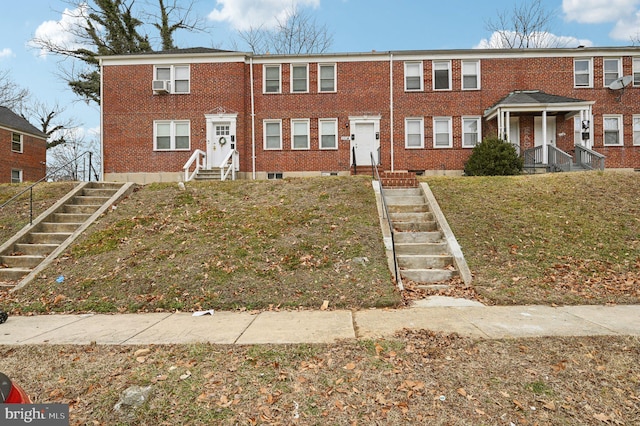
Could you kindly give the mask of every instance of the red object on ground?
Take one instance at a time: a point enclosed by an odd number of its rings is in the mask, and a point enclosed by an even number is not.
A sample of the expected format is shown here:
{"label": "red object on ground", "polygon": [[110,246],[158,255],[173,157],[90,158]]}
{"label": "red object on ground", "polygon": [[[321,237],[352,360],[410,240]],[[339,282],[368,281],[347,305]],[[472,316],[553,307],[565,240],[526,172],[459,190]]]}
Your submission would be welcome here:
{"label": "red object on ground", "polygon": [[0,373],[0,403],[26,404],[30,404],[31,400],[24,390],[18,385],[13,383],[4,373]]}

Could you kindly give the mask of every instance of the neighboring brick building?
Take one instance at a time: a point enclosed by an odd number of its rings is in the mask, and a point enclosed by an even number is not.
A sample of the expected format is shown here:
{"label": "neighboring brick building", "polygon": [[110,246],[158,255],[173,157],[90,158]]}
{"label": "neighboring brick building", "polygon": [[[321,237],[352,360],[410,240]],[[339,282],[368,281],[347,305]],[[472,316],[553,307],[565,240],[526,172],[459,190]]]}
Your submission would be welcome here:
{"label": "neighboring brick building", "polygon": [[22,117],[16,114],[6,107],[0,106],[0,183],[17,183],[25,181],[38,181],[46,175],[46,144],[47,136]]}
{"label": "neighboring brick building", "polygon": [[486,137],[499,135],[515,144],[522,153],[535,153],[546,164],[555,148],[574,156],[577,145],[605,155],[607,168],[640,169],[640,48],[578,48],[574,49],[474,50],[409,51],[305,55],[257,55],[200,48],[146,54],[102,57],[102,132],[104,179],[142,182],[183,180],[183,167],[197,149],[204,152],[199,161],[209,169],[220,165],[233,147],[237,150],[237,169],[241,177],[257,178],[349,173],[352,165],[370,165],[372,154],[385,170],[407,170],[429,173],[462,170],[473,146]]}

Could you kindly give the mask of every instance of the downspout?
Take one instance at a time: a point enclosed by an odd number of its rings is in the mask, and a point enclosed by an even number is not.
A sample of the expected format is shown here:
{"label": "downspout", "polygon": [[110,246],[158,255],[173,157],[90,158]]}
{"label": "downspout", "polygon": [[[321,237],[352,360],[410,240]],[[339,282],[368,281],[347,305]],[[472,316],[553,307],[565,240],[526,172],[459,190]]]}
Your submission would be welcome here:
{"label": "downspout", "polygon": [[[101,58],[99,59],[100,73],[100,150],[101,154],[100,163],[100,177],[103,182],[104,180],[104,146],[103,115],[103,108],[104,100],[103,96],[104,92],[103,87],[104,76],[103,59]],[[91,170],[88,172],[91,173]]]}
{"label": "downspout", "polygon": [[[393,53],[390,53],[390,106],[389,104],[390,112],[390,142],[391,170],[393,173],[394,169],[394,99],[393,82],[394,84],[393,75]],[[378,158],[379,162],[382,160]]]}
{"label": "downspout", "polygon": [[250,86],[251,108],[251,128],[252,150],[252,179],[255,180],[256,178],[256,157],[255,153],[256,149],[255,142],[255,113],[254,86],[253,63],[253,57],[251,56],[249,61],[250,65],[250,80],[251,88]]}

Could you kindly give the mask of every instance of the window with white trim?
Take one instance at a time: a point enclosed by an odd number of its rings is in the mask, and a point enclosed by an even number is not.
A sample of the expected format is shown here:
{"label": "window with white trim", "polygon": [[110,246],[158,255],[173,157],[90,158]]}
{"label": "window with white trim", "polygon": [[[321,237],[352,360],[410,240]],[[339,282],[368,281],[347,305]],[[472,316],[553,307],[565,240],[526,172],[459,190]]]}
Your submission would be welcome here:
{"label": "window with white trim", "polygon": [[433,61],[433,86],[434,90],[451,90],[451,61]]}
{"label": "window with white trim", "polygon": [[159,151],[171,151],[190,150],[190,121],[186,120],[177,120],[171,121],[167,120],[165,121],[154,121],[154,150]]}
{"label": "window with white trim", "polygon": [[23,152],[23,135],[19,133],[15,132],[12,132],[11,147],[12,152],[21,153]]}
{"label": "window with white trim", "polygon": [[623,136],[622,115],[603,115],[604,138],[603,143],[606,146],[618,146],[623,145]]}
{"label": "window with white trim", "polygon": [[336,83],[337,77],[336,68],[336,64],[318,64],[318,92],[337,92]]}
{"label": "window with white trim", "polygon": [[264,120],[264,150],[282,150],[282,125],[281,120]]}
{"label": "window with white trim", "polygon": [[23,171],[19,169],[12,169],[11,172],[11,183],[21,183],[23,180]]}
{"label": "window with white trim", "polygon": [[309,91],[308,84],[308,64],[291,64],[291,93],[305,93]]}
{"label": "window with white trim", "polygon": [[447,148],[452,147],[452,121],[451,117],[433,117],[433,144],[434,148]]}
{"label": "window with white trim", "polygon": [[424,148],[424,123],[423,118],[405,118],[405,148]]}
{"label": "window with white trim", "polygon": [[633,145],[636,146],[640,146],[640,115],[634,115],[633,118]]}
{"label": "window with white trim", "polygon": [[578,88],[581,87],[593,87],[592,59],[574,59],[574,87]]}
{"label": "window with white trim", "polygon": [[319,149],[337,149],[337,119],[319,119]]}
{"label": "window with white trim", "polygon": [[423,91],[423,66],[422,62],[404,62],[405,82],[405,91]]}
{"label": "window with white trim", "polygon": [[622,72],[621,67],[621,58],[605,58],[603,61],[603,77],[604,79],[603,83],[606,88],[614,81],[621,77]]}
{"label": "window with white trim", "polygon": [[169,87],[169,93],[178,94],[186,94],[190,93],[190,65],[169,65],[167,66],[155,66],[154,75],[154,80],[163,80],[168,81]]}
{"label": "window with white trim", "polygon": [[263,85],[264,93],[281,93],[281,78],[280,65],[264,65],[263,71],[264,77]]}
{"label": "window with white trim", "polygon": [[633,58],[633,86],[636,87],[640,86],[640,58]]}
{"label": "window with white trim", "polygon": [[291,122],[291,149],[296,150],[307,150],[310,148],[309,135],[309,119],[292,119]]}
{"label": "window with white trim", "polygon": [[468,148],[472,148],[476,146],[481,140],[481,117],[462,117],[462,147]]}
{"label": "window with white trim", "polygon": [[464,60],[461,65],[462,71],[462,80],[461,84],[462,90],[476,90],[480,89],[480,60],[467,61],[469,60]]}

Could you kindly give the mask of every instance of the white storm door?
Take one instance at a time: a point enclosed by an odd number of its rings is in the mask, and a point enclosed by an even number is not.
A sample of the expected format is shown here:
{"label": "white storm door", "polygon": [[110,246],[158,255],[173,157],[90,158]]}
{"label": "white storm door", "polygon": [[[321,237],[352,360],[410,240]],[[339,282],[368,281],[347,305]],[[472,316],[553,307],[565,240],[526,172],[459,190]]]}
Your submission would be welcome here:
{"label": "white storm door", "polygon": [[378,163],[378,154],[376,146],[375,131],[374,123],[355,123],[354,138],[351,142],[352,148],[355,148],[355,161],[357,166],[371,166],[371,153],[373,153],[375,163]]}
{"label": "white storm door", "polygon": [[215,168],[220,166],[231,150],[232,142],[231,122],[210,122],[209,136],[207,146],[207,168]]}

